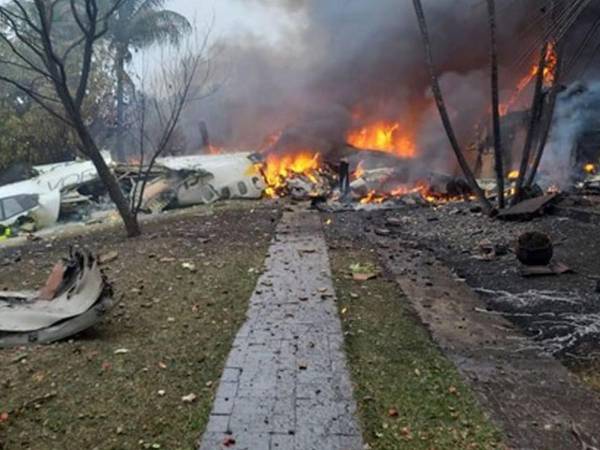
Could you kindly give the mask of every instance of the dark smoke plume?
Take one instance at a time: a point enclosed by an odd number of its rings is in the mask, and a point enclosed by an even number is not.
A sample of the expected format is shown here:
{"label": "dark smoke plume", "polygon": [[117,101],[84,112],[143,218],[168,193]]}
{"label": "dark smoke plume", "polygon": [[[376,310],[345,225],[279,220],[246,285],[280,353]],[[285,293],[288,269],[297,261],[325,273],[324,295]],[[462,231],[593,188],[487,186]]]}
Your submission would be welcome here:
{"label": "dark smoke plume", "polygon": [[[311,149],[326,152],[333,146],[343,144],[350,128],[372,120],[396,120],[409,130],[418,144],[421,158],[425,163],[447,169],[453,160],[430,97],[429,82],[424,65],[423,51],[411,0],[248,0],[264,6],[283,8],[299,22],[299,26],[275,46],[266,44],[260,35],[249,35],[222,42],[221,68],[227,81],[221,90],[188,115],[186,129],[197,129],[195,122],[206,120],[214,143],[241,150],[255,150],[270,145],[269,136],[278,131],[282,131],[274,149]],[[489,35],[485,3],[480,0],[432,0],[424,2],[434,44],[435,59],[441,75],[441,80],[459,137],[465,146],[472,137],[474,125],[487,117],[489,108]],[[527,45],[527,25],[536,18],[541,2],[533,0],[499,2],[500,57],[503,62],[502,78],[508,93],[522,73],[513,66],[519,48]],[[199,143],[199,134],[188,139]]]}

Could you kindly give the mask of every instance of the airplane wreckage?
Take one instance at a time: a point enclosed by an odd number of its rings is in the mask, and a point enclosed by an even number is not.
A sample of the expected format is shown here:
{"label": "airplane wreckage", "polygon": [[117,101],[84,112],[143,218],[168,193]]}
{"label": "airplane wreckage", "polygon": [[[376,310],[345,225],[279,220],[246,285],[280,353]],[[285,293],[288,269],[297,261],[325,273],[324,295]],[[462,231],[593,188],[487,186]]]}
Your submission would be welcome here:
{"label": "airplane wreckage", "polygon": [[[133,164],[120,164],[113,162],[108,154],[103,155],[108,165],[113,170],[125,192],[129,193],[133,204],[140,204],[142,212],[155,213],[174,208],[213,203],[223,199],[260,199],[266,186],[256,167],[261,158],[248,152],[222,155],[206,155],[159,158],[151,168]],[[95,168],[90,161],[77,160],[68,162],[33,167],[30,171],[11,177],[19,180],[0,186],[0,223],[7,238],[13,229],[31,232],[56,225],[60,221],[82,221],[90,218],[92,211],[112,208]]]}
{"label": "airplane wreckage", "polygon": [[49,343],[60,340],[80,332],[98,323],[114,305],[111,287],[102,274],[96,258],[88,252],[72,252],[68,258],[56,264],[44,286],[37,291],[3,292],[0,296],[0,348],[19,346],[37,343]]}

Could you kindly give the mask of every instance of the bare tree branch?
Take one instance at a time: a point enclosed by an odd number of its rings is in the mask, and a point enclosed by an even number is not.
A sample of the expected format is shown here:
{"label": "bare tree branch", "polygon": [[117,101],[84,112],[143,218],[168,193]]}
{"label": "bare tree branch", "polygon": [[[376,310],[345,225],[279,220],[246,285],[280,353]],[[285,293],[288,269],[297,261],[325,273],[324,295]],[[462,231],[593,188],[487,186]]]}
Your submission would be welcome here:
{"label": "bare tree branch", "polygon": [[[8,32],[0,32],[0,39],[5,42],[15,58],[8,66],[23,65],[50,82],[57,99],[62,106],[62,112],[57,111],[51,105],[58,103],[34,87],[30,88],[16,78],[5,75],[0,76],[0,80],[12,85],[28,96],[50,114],[68,125],[79,139],[78,147],[83,154],[90,158],[122,218],[129,236],[136,236],[141,233],[136,217],[132,212],[115,177],[108,167],[100,151],[82,114],[82,107],[87,94],[89,80],[92,70],[94,50],[98,39],[107,32],[109,18],[125,0],[114,0],[106,15],[99,17],[99,10],[97,0],[85,0],[85,17],[80,13],[74,1],[70,1],[70,9],[73,19],[82,35],[69,43],[63,42],[52,33],[55,20],[55,10],[61,0],[34,0],[35,19],[29,14],[20,0],[12,0],[21,14],[13,14],[5,6],[0,6],[0,18],[7,27]],[[69,55],[79,46],[83,47],[79,69],[68,73],[66,68]],[[22,45],[34,55],[33,59],[25,52],[20,49],[18,45]],[[66,50],[60,56],[56,50],[66,45]],[[36,56],[40,60],[39,64],[34,61]],[[73,84],[69,78],[73,74]],[[16,42],[11,41],[13,36]]]}
{"label": "bare tree branch", "polygon": [[0,75],[0,81],[3,81],[15,87],[24,93],[28,96],[40,106],[49,113],[56,118],[70,126],[74,125],[69,121],[69,120],[49,106],[47,102],[56,102],[56,99],[52,99],[39,93],[34,90],[29,88],[15,80],[4,76]]}

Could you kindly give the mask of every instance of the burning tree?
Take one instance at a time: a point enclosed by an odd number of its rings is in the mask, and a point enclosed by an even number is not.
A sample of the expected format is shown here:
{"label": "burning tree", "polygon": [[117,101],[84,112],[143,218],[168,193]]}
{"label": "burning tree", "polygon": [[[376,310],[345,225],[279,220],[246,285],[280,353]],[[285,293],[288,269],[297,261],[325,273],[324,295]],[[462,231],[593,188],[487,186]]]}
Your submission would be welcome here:
{"label": "burning tree", "polygon": [[[565,37],[579,16],[591,2],[591,0],[576,0],[572,2],[557,0],[547,0],[542,12],[540,37],[534,41],[533,49],[541,49],[539,61],[525,83],[520,83],[519,92],[535,78],[535,86],[528,128],[512,201],[513,205],[524,199],[526,191],[533,187],[552,125],[557,96],[560,90],[563,65],[563,50]],[[432,91],[449,141],[468,182],[480,201],[485,212],[492,213],[494,209],[479,186],[456,138],[445,104],[432,54],[431,43],[426,19],[421,0],[413,0],[415,10],[425,50],[426,62],[430,74]],[[491,94],[495,166],[498,195],[498,205],[501,209],[505,207],[505,174],[501,133],[501,116],[506,113],[507,106],[500,104],[497,38],[496,34],[497,24],[495,0],[487,0],[490,36]]]}

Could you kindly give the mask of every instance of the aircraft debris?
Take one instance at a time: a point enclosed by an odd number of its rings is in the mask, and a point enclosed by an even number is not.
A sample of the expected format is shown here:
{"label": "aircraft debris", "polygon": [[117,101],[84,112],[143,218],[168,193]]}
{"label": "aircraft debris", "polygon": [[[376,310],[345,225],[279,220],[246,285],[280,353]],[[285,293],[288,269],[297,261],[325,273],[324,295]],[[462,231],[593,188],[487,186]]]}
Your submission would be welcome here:
{"label": "aircraft debris", "polygon": [[44,287],[37,292],[2,292],[0,296],[0,348],[38,343],[50,343],[71,336],[96,324],[113,305],[111,288],[101,273],[96,258],[86,251],[75,251],[69,257],[55,266]]}
{"label": "aircraft debris", "polygon": [[[74,214],[80,218],[85,215],[85,211],[89,209],[93,198],[98,199],[99,195],[98,191],[103,189],[97,185],[98,175],[92,161],[76,160],[62,163],[37,166],[33,167],[30,173],[34,175],[32,178],[5,185],[0,187],[0,225],[30,232],[56,224],[61,216],[70,216]],[[111,161],[109,154],[103,154],[105,159],[109,165]]]}
{"label": "aircraft debris", "polygon": [[[167,209],[213,203],[220,200],[233,199],[260,199],[266,186],[256,166],[261,159],[252,153],[233,153],[231,154],[190,156],[159,158],[149,172],[144,168],[140,171],[139,165],[122,164],[115,167],[115,171],[120,179],[130,183],[130,191],[135,194],[134,204],[140,201],[139,196],[143,183],[146,183],[142,196],[141,209],[146,212],[157,213]],[[148,173],[148,177],[144,179],[144,173]]]}

